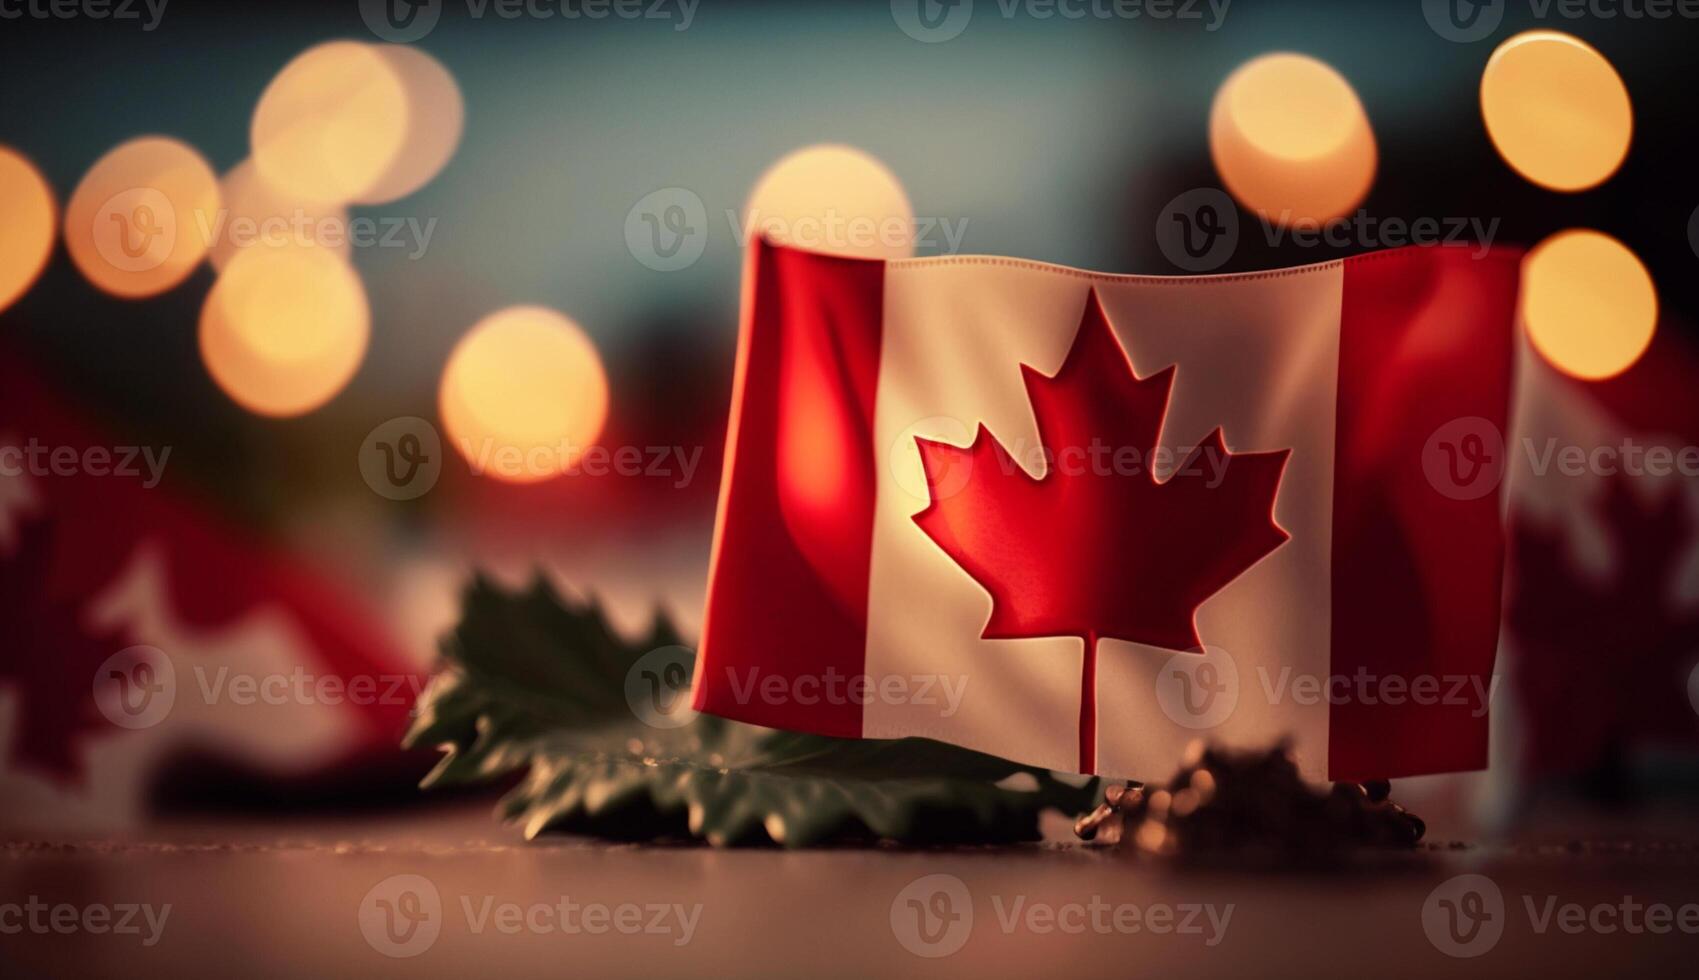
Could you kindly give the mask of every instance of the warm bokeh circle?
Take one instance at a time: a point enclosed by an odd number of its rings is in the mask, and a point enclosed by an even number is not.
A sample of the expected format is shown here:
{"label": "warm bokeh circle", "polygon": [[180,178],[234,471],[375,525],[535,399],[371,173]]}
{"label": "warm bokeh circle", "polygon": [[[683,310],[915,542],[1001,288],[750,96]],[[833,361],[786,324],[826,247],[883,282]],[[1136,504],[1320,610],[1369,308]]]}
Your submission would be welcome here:
{"label": "warm bokeh circle", "polygon": [[221,204],[217,176],[197,151],[174,139],[152,136],[130,140],[113,149],[92,166],[70,197],[65,216],[65,239],[72,261],[92,284],[119,297],[134,298],[156,295],[181,283],[205,257],[209,243],[205,227],[216,219]]}
{"label": "warm bokeh circle", "polygon": [[795,150],[772,164],[756,183],[744,210],[744,226],[754,234],[763,234],[777,242],[809,250],[867,258],[900,259],[915,254],[914,212],[899,180],[881,161],[861,150],[844,145],[822,144]]}
{"label": "warm bokeh circle", "polygon": [[1272,53],[1245,62],[1222,83],[1212,107],[1209,132],[1212,158],[1226,188],[1248,210],[1261,213],[1269,221],[1289,225],[1299,221],[1325,221],[1346,215],[1360,204],[1371,187],[1377,167],[1377,146],[1366,113],[1347,79],[1320,60],[1294,53]]}
{"label": "warm bokeh circle", "polygon": [[1631,101],[1621,78],[1601,53],[1575,37],[1553,31],[1529,31],[1508,39],[1493,54],[1483,73],[1479,97],[1487,131],[1502,158],[1528,181],[1556,191],[1581,191],[1599,184],[1617,171],[1628,151],[1633,130]]}
{"label": "warm bokeh circle", "polygon": [[1591,380],[1609,378],[1631,367],[1651,343],[1658,317],[1658,300],[1651,277],[1638,257],[1617,239],[1592,230],[1566,230],[1545,240],[1526,257],[1521,310],[1531,342],[1548,361],[1571,376]]}
{"label": "warm bokeh circle", "polygon": [[0,310],[4,310],[29,289],[44,268],[51,254],[55,234],[56,208],[52,191],[43,177],[31,162],[9,148],[0,145],[0,223]]}
{"label": "warm bokeh circle", "polygon": [[532,484],[569,471],[600,434],[608,412],[609,390],[601,360],[592,341],[575,323],[553,310],[536,306],[518,306],[493,313],[475,325],[450,354],[439,387],[439,412],[450,441],[475,471],[510,482]]}
{"label": "warm bokeh circle", "polygon": [[199,330],[200,347],[206,366],[218,385],[235,401],[256,414],[294,417],[319,407],[336,395],[350,380],[363,359],[369,337],[369,312],[363,284],[351,266],[327,249],[250,249],[239,252],[222,273],[204,303]]}

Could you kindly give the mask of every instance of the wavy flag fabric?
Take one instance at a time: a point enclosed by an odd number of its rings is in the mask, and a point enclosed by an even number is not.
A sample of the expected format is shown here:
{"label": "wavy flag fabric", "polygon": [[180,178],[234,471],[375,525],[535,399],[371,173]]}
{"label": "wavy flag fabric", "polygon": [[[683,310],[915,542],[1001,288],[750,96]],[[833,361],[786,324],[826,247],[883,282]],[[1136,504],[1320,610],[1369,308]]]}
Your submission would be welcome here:
{"label": "wavy flag fabric", "polygon": [[1166,773],[1193,737],[1248,744],[1289,737],[1308,776],[1378,778],[1483,767],[1505,554],[1499,493],[1476,485],[1502,451],[1513,386],[1519,254],[1444,248],[1399,250],[1274,272],[1188,278],[1114,276],[991,256],[879,261],[825,256],[757,242],[751,258],[695,699],[696,709],[777,728],[853,737],[925,736],[1049,768],[1149,779]]}
{"label": "wavy flag fabric", "polygon": [[0,815],[0,827],[110,830],[144,823],[163,782],[176,781],[202,797],[229,788],[299,803],[388,791],[400,798],[428,762],[397,747],[424,675],[372,608],[331,575],[283,553],[255,533],[222,521],[168,469],[170,446],[129,446],[89,422],[20,349],[0,343],[0,608],[11,631],[0,649]]}
{"label": "wavy flag fabric", "polygon": [[1544,362],[1525,342],[1521,353],[1514,439],[1508,444],[1506,477],[1511,544],[1507,562],[1505,656],[1520,723],[1512,750],[1523,772],[1532,778],[1616,772],[1618,779],[1650,757],[1699,748],[1699,479],[1699,397],[1692,386],[1699,364],[1689,325],[1665,316],[1648,351],[1628,371],[1605,381],[1586,382],[1566,377]]}

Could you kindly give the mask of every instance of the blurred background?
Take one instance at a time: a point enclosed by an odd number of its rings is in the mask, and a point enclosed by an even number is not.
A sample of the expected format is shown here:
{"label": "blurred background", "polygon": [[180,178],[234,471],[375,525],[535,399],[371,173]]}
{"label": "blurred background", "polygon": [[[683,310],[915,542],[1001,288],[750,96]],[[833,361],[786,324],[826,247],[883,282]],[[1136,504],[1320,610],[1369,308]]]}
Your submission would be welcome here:
{"label": "blurred background", "polygon": [[[691,636],[699,624],[729,395],[744,248],[757,230],[808,248],[883,256],[995,253],[1106,271],[1158,275],[1222,273],[1306,264],[1411,243],[1530,248],[1522,419],[1583,446],[1699,440],[1689,340],[1698,297],[1690,78],[1699,20],[1672,6],[1390,2],[956,3],[552,2],[88,3],[0,0],[0,444],[18,448],[0,482],[0,577],[9,638],[0,652],[0,781],[8,822],[27,827],[137,827],[163,808],[404,800],[428,760],[394,750],[419,680],[474,568],[517,582],[535,570],[606,600],[617,622],[635,628],[662,605]],[[1510,508],[1517,527],[1494,770],[1412,787],[1467,826],[1507,826],[1545,801],[1663,800],[1689,791],[1699,712],[1688,691],[1696,656],[1693,480],[1534,479],[1511,474]],[[257,698],[257,706],[188,694],[187,663],[232,664],[232,676],[372,679],[363,696]],[[172,667],[148,650],[168,650],[178,672],[176,710],[148,722],[144,701],[100,687],[113,670],[144,687]]]}

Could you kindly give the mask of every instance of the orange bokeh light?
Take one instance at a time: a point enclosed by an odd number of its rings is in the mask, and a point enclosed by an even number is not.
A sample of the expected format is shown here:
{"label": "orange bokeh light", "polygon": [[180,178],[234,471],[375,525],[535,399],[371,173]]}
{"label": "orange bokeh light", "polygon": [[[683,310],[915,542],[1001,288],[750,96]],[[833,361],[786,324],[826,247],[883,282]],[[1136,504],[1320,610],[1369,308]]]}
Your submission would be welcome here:
{"label": "orange bokeh light", "polygon": [[11,149],[0,145],[0,255],[0,310],[4,310],[27,291],[44,269],[52,250],[56,220],[56,207],[51,189],[32,163]]}
{"label": "orange bokeh light", "polygon": [[1552,190],[1577,191],[1595,186],[1616,172],[1627,153],[1633,132],[1632,111],[1628,91],[1612,66],[1598,51],[1574,37],[1554,31],[1528,31],[1508,39],[1493,54],[1483,73],[1479,97],[1487,131],[1503,159],[1527,180]]}
{"label": "orange bokeh light", "polygon": [[244,250],[295,247],[324,247],[345,259],[352,253],[348,237],[348,213],[342,207],[299,201],[280,191],[264,179],[250,158],[226,173],[221,182],[222,211],[203,225],[211,240],[208,257],[215,269],[223,270],[239,252]]}
{"label": "orange bokeh light", "polygon": [[1258,57],[1237,68],[1222,84],[1213,103],[1210,121],[1210,144],[1213,161],[1226,188],[1243,206],[1281,224],[1329,220],[1347,214],[1361,203],[1373,182],[1378,160],[1374,135],[1360,101],[1347,80],[1328,65],[1302,54],[1278,53]]}
{"label": "orange bokeh light", "polygon": [[95,162],[70,197],[65,216],[65,240],[73,262],[90,282],[109,293],[128,298],[151,296],[175,287],[192,272],[207,252],[208,240],[201,223],[214,217],[220,206],[219,181],[199,153],[179,141],[162,137],[143,137],[123,143]]}
{"label": "orange bokeh light", "polygon": [[353,41],[332,41],[312,47],[287,64],[263,92],[254,113],[250,129],[252,156],[265,181],[296,200],[338,204],[356,201],[374,189],[396,165],[405,149],[410,123],[409,94],[393,63],[373,46]]}
{"label": "orange bokeh light", "polygon": [[474,326],[449,355],[439,387],[439,412],[450,441],[476,471],[510,482],[532,484],[569,471],[600,434],[608,414],[609,390],[601,360],[592,341],[575,323],[551,309],[522,305],[493,313]]}
{"label": "orange bokeh light", "polygon": [[453,77],[437,60],[415,47],[399,44],[375,45],[376,52],[385,59],[406,93],[408,108],[404,142],[387,168],[353,202],[361,204],[382,204],[402,198],[420,189],[440,172],[458,147],[463,132],[464,104],[460,90]]}
{"label": "orange bokeh light", "polygon": [[1609,378],[1629,368],[1647,350],[1656,328],[1659,306],[1652,278],[1636,255],[1616,239],[1595,231],[1577,229],[1557,233],[1540,244],[1525,259],[1521,312],[1532,344],[1553,366],[1575,377],[1591,380]]}
{"label": "orange bokeh light", "polygon": [[824,144],[801,148],[779,159],[759,178],[744,210],[745,228],[779,242],[796,247],[842,255],[890,260],[913,256],[915,243],[913,210],[899,180],[882,162],[861,150],[844,145]]}
{"label": "orange bokeh light", "polygon": [[349,382],[364,356],[369,334],[369,313],[364,288],[352,267],[328,250],[313,248],[243,249],[219,276],[203,307],[198,335],[203,359],[213,378],[232,399],[254,413],[270,416],[296,416],[315,409],[331,399]]}

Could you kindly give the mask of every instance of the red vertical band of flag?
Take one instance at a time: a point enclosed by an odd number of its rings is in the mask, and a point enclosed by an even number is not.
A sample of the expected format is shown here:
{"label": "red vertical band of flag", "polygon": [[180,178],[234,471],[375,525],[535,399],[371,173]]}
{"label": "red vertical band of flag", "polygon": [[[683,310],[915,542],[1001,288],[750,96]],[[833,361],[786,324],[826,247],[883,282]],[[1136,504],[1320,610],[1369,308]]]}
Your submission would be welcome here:
{"label": "red vertical band of flag", "polygon": [[694,705],[697,710],[771,727],[857,738],[862,732],[862,706],[852,697],[825,696],[834,676],[841,692],[864,670],[876,471],[872,434],[882,332],[884,263],[812,254],[756,242],[751,259],[751,277],[741,335]]}
{"label": "red vertical band of flag", "polygon": [[[1331,677],[1353,685],[1366,676],[1372,698],[1353,693],[1332,705],[1329,721],[1329,774],[1332,779],[1370,779],[1482,768],[1487,764],[1488,717],[1476,693],[1491,682],[1498,635],[1504,546],[1498,482],[1506,460],[1478,478],[1493,480],[1491,491],[1478,496],[1435,485],[1422,455],[1442,428],[1459,419],[1484,419],[1506,441],[1520,254],[1495,250],[1483,256],[1463,248],[1420,248],[1381,253],[1345,261],[1338,377],[1332,537]],[[1434,677],[1438,692],[1417,698],[1409,685]],[[1403,687],[1403,695],[1382,698],[1388,678]]]}

